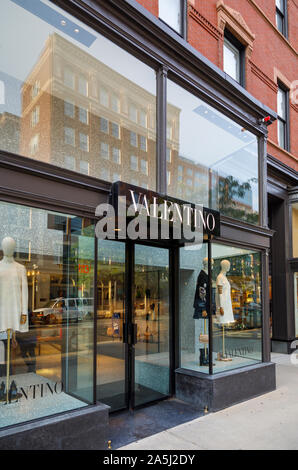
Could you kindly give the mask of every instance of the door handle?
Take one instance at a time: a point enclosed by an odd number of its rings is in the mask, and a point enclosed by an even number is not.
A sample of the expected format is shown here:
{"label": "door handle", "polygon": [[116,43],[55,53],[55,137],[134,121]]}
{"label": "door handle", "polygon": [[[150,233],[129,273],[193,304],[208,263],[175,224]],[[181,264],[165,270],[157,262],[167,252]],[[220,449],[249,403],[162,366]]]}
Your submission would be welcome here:
{"label": "door handle", "polygon": [[135,323],[133,323],[132,326],[132,344],[136,344],[137,342],[137,326],[139,326]]}
{"label": "door handle", "polygon": [[130,345],[133,345],[137,343],[137,324],[133,323],[124,323],[123,326],[123,343],[126,343]]}

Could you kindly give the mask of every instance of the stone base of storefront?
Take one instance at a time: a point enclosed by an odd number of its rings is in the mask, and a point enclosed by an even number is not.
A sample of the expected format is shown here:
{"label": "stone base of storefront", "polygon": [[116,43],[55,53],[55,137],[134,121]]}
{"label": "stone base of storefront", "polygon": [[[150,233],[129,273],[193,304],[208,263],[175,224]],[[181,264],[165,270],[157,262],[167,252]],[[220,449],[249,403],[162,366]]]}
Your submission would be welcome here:
{"label": "stone base of storefront", "polygon": [[257,396],[267,393],[276,389],[275,363],[263,363],[257,365],[249,366],[227,372],[210,375],[181,368],[176,370],[176,397],[201,409],[208,408],[208,411],[214,412]]}
{"label": "stone base of storefront", "polygon": [[109,407],[103,404],[98,404],[77,410],[32,422],[11,427],[0,431],[0,450],[94,450],[107,449],[107,434],[109,419]]}

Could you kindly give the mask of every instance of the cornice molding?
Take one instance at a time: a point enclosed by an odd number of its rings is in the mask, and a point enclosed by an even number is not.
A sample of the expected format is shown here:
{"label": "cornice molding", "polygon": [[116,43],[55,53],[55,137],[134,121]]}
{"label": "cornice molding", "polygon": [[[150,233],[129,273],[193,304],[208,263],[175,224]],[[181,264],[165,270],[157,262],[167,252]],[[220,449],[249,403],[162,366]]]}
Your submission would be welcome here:
{"label": "cornice molding", "polygon": [[274,81],[260,69],[255,63],[250,60],[249,59],[249,63],[251,67],[251,72],[255,75],[268,86],[269,86],[276,94],[278,90],[277,82]]}
{"label": "cornice molding", "polygon": [[204,17],[193,5],[189,3],[188,6],[188,12],[189,16],[193,19],[216,39],[222,39],[223,37],[223,32],[221,31],[217,28]]}

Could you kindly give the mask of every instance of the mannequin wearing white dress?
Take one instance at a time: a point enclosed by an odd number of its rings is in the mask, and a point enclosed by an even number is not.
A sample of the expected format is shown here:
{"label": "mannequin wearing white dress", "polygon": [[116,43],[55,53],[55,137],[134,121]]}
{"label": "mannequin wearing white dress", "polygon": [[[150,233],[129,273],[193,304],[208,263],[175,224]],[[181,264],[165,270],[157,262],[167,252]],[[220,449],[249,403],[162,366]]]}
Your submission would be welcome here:
{"label": "mannequin wearing white dress", "polygon": [[225,324],[235,322],[234,318],[232,306],[231,295],[231,289],[230,284],[225,274],[230,270],[230,262],[227,260],[221,260],[221,271],[216,280],[216,304],[217,310],[219,314],[218,319],[219,324]]}
{"label": "mannequin wearing white dress", "polygon": [[221,260],[221,271],[217,277],[216,282],[216,304],[218,315],[218,323],[222,325],[222,351],[218,353],[217,360],[222,361],[232,361],[232,358],[226,356],[225,347],[225,325],[234,322],[234,318],[232,306],[231,293],[231,289],[230,284],[225,274],[230,270],[230,262],[227,260]]}
{"label": "mannequin wearing white dress", "polygon": [[5,237],[2,242],[3,258],[0,262],[0,331],[10,330],[24,332],[28,332],[28,291],[27,276],[25,267],[15,261],[13,256],[14,254],[16,244],[13,238],[9,237]]}

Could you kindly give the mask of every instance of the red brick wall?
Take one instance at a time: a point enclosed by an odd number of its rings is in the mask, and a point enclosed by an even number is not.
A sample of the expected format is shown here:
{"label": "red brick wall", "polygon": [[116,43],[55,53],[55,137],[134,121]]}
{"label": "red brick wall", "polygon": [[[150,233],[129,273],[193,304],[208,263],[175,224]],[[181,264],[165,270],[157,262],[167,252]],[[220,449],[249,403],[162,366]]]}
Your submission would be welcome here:
{"label": "red brick wall", "polygon": [[[225,4],[240,13],[248,27],[255,36],[252,55],[246,62],[246,89],[256,98],[274,110],[277,111],[277,75],[284,78],[288,86],[298,78],[298,63],[297,59],[298,39],[298,0],[288,0],[288,24],[289,36],[288,41],[283,38],[275,28],[275,0],[224,0]],[[218,23],[216,5],[218,0],[188,0],[188,40],[191,45],[218,66],[222,68],[222,49],[223,45],[221,33],[218,28]],[[298,170],[298,104],[290,103],[290,153],[284,151],[277,146],[277,124],[275,123],[269,127],[268,152],[288,165]],[[158,0],[138,0],[143,6],[158,17]]]}

